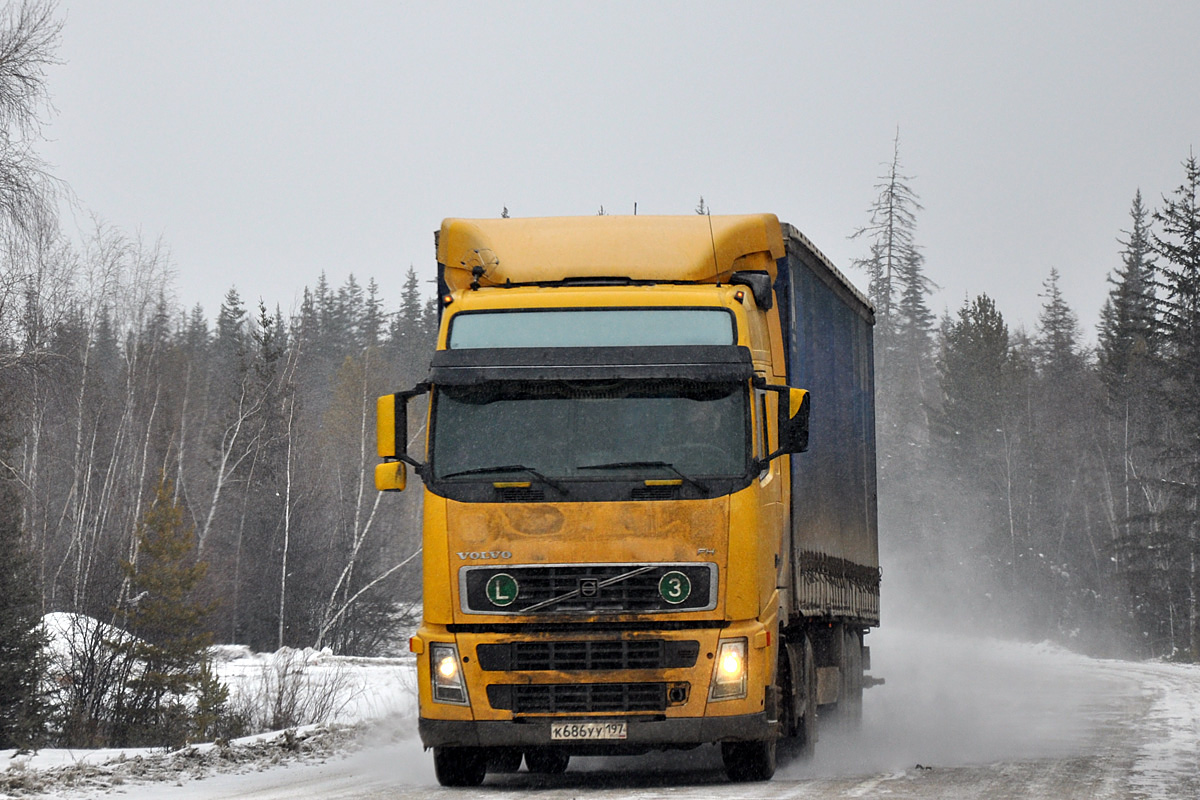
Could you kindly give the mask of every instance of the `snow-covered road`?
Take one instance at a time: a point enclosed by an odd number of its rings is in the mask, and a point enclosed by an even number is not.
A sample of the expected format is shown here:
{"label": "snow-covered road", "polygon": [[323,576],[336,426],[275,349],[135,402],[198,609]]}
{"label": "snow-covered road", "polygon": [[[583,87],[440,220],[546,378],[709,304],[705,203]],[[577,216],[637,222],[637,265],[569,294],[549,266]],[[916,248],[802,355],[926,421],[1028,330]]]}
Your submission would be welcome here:
{"label": "snow-covered road", "polygon": [[854,738],[823,730],[814,760],[785,764],[770,783],[728,785],[715,748],[620,759],[575,759],[563,776],[489,775],[483,787],[462,792],[437,787],[430,756],[421,750],[412,718],[400,718],[396,731],[376,730],[376,738],[345,757],[174,783],[119,786],[108,797],[175,800],[341,798],[424,798],[433,795],[529,800],[530,794],[549,800],[581,797],[688,800],[715,797],[796,798],[989,798],[1188,798],[1200,796],[1200,667],[1178,665],[1093,660],[1052,647],[888,629],[871,634],[875,673],[888,681],[866,693],[863,730]]}

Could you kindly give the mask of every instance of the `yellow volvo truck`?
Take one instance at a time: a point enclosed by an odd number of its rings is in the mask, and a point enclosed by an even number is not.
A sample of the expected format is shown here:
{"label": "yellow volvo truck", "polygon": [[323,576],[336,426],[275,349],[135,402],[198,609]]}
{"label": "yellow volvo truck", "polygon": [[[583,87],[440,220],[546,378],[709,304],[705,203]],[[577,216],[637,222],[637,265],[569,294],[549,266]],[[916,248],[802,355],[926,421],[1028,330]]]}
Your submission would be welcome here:
{"label": "yellow volvo truck", "polygon": [[[719,743],[728,776],[739,781],[771,778],[779,741],[791,737],[801,751],[815,743],[817,713],[858,719],[869,653],[862,636],[880,621],[872,361],[873,308],[807,238],[772,215],[718,216],[445,220],[437,236],[441,324],[428,378],[415,388],[379,398],[377,489],[403,490],[410,466],[423,483],[423,623],[410,644],[419,664],[419,736],[433,752],[437,777],[444,785],[477,785],[492,771],[562,772],[573,754],[624,754]],[[409,429],[409,404],[424,410]]]}

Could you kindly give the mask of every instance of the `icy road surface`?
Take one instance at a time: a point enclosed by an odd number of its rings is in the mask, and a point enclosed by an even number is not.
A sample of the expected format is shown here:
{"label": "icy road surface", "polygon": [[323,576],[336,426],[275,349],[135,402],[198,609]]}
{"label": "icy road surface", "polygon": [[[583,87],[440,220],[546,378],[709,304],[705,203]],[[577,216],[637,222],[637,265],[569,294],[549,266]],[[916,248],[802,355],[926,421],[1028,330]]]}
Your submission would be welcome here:
{"label": "icy road surface", "polygon": [[422,751],[411,718],[386,742],[369,743],[344,758],[181,782],[118,786],[99,797],[170,800],[344,798],[400,798],[459,797],[492,800],[596,798],[856,798],[860,797],[985,799],[1024,798],[1200,798],[1200,667],[1094,660],[1051,647],[887,629],[870,634],[874,672],[888,682],[867,691],[862,732],[853,738],[823,729],[814,760],[784,764],[770,783],[731,785],[726,781],[717,748],[623,758],[574,760],[562,776],[490,775],[480,789],[452,790],[436,786],[430,755]]}

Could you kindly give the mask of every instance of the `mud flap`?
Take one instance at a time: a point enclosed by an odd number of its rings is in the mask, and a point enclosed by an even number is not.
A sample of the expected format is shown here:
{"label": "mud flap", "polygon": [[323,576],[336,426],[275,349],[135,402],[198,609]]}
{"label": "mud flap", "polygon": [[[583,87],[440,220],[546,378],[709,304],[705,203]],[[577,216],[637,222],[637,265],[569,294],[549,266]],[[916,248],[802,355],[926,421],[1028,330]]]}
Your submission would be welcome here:
{"label": "mud flap", "polygon": [[838,666],[822,667],[817,669],[817,698],[818,705],[827,705],[837,703],[841,692],[841,671]]}
{"label": "mud flap", "polygon": [[768,685],[765,690],[765,697],[764,701],[765,711],[768,723],[774,724],[778,722],[780,718],[781,704],[781,696],[782,692],[781,688],[775,685]]}

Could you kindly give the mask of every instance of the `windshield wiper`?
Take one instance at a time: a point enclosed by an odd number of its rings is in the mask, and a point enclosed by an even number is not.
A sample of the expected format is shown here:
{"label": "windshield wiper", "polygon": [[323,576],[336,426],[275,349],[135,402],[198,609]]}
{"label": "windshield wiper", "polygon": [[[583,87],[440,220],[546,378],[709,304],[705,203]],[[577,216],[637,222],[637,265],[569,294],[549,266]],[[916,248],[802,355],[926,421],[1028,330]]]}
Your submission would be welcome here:
{"label": "windshield wiper", "polygon": [[440,476],[443,480],[455,477],[483,474],[494,472],[523,472],[552,487],[564,495],[569,494],[567,487],[563,484],[544,475],[540,472],[528,466],[517,464],[482,467],[458,471]]}
{"label": "windshield wiper", "polygon": [[582,466],[577,468],[581,470],[607,470],[653,468],[664,468],[674,473],[684,481],[690,484],[706,495],[710,492],[707,485],[701,483],[677,469],[673,464],[663,461],[628,461]]}

